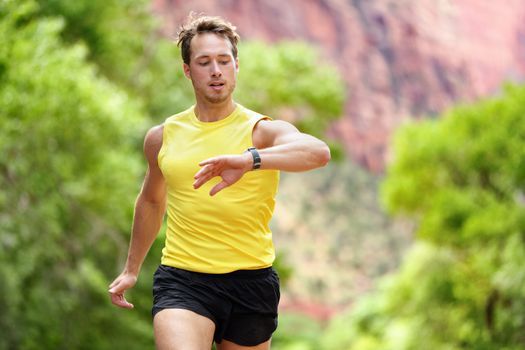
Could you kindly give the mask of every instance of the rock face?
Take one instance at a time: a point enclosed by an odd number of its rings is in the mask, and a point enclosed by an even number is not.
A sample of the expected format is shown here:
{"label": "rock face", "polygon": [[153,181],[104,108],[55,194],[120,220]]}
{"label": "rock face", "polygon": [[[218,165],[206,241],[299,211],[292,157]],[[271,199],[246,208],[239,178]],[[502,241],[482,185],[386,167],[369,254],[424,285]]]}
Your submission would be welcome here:
{"label": "rock face", "polygon": [[342,141],[352,157],[358,162],[373,171],[382,171],[391,132],[406,119],[434,116],[458,101],[470,101],[480,97],[496,93],[504,80],[520,81],[525,77],[525,0],[507,0],[503,2],[480,0],[290,0],[283,1],[269,0],[153,0],[154,11],[164,20],[165,33],[173,35],[190,11],[222,16],[235,23],[241,36],[246,39],[262,39],[270,42],[285,39],[305,40],[321,47],[326,57],[337,64],[344,77],[347,87],[347,100],[344,117],[331,128],[331,133]]}
{"label": "rock face", "polygon": [[406,119],[434,116],[458,101],[470,101],[496,92],[505,80],[520,81],[525,77],[525,0],[508,0],[504,2],[481,0],[291,0],[284,1],[268,0],[153,0],[154,11],[164,19],[166,33],[173,35],[190,11],[222,16],[235,23],[242,37],[248,39],[261,39],[272,42],[282,39],[301,39],[320,46],[327,57],[338,65],[347,85],[347,100],[344,117],[332,127],[331,133],[342,141],[354,159],[372,171],[382,171],[391,132]]}

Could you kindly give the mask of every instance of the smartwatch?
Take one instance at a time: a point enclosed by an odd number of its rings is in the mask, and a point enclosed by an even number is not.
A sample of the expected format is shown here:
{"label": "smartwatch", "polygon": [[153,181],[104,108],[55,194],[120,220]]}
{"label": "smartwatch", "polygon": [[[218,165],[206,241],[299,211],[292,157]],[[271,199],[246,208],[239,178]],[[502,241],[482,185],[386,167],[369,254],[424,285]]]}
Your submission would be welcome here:
{"label": "smartwatch", "polygon": [[247,149],[252,155],[253,159],[253,163],[252,170],[256,170],[260,168],[261,164],[261,159],[259,153],[255,147],[251,147]]}

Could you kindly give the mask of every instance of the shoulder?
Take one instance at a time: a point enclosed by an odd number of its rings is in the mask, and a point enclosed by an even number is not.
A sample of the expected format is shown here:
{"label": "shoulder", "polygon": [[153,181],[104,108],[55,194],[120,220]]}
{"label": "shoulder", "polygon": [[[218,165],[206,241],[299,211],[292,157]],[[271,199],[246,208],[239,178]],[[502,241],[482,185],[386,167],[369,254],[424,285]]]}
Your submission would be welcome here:
{"label": "shoulder", "polygon": [[188,108],[187,109],[170,116],[165,120],[164,124],[166,125],[183,120],[187,120],[188,119],[193,115],[195,106],[193,105]]}
{"label": "shoulder", "polygon": [[267,116],[247,108],[237,103],[239,109],[239,113],[240,119],[247,123],[249,123],[252,127],[252,128],[261,120],[271,120],[271,118]]}
{"label": "shoulder", "polygon": [[144,151],[146,155],[153,154],[154,156],[158,155],[163,143],[164,131],[166,127],[168,128],[178,121],[189,118],[189,116],[193,110],[193,106],[185,110],[169,117],[161,124],[154,126],[147,131],[144,141]]}
{"label": "shoulder", "polygon": [[260,148],[264,148],[269,147],[275,144],[277,139],[283,135],[299,133],[298,129],[295,126],[288,122],[280,120],[260,119],[256,124],[253,130],[253,143],[255,147]]}
{"label": "shoulder", "polygon": [[163,136],[164,124],[160,124],[150,128],[146,134],[144,141],[144,153],[149,162],[150,161],[156,158],[162,146],[163,140]]}

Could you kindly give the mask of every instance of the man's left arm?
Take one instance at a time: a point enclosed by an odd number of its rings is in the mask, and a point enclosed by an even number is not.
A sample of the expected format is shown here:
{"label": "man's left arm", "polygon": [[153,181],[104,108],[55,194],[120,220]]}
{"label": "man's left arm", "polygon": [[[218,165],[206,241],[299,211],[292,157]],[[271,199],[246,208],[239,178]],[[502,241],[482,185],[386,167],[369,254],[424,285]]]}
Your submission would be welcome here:
{"label": "man's left arm", "polygon": [[[301,132],[290,123],[278,120],[274,121],[262,120],[257,123],[253,131],[253,144],[259,154],[261,161],[260,169],[269,169],[296,172],[311,170],[326,165],[330,159],[330,151],[326,143],[310,135]],[[214,195],[222,189],[232,185],[236,182],[247,172],[253,170],[254,159],[250,151],[237,155],[225,155],[214,157],[203,161],[198,164],[202,167],[195,176],[194,189],[198,188],[215,176],[220,176],[223,180],[211,189],[210,195]]]}
{"label": "man's left arm", "polygon": [[[261,158],[261,165],[260,169],[272,169],[293,172],[299,172],[313,169],[324,166],[330,161],[330,151],[328,146],[322,141],[308,134],[302,133],[294,126],[288,122],[276,120],[276,121],[261,120],[257,125],[253,133],[253,142],[259,153]],[[253,165],[253,159],[247,163]]]}

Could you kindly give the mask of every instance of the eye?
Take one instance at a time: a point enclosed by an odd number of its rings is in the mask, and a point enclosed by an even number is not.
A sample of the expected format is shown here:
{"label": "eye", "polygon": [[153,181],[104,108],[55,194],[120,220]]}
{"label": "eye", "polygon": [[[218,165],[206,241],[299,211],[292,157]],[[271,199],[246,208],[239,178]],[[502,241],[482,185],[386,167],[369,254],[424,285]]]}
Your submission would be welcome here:
{"label": "eye", "polygon": [[205,62],[199,62],[197,63],[201,66],[205,66],[208,65],[209,62],[207,61],[203,61]]}
{"label": "eye", "polygon": [[219,63],[223,65],[227,65],[229,62],[229,60],[225,60],[227,61],[220,61]]}

